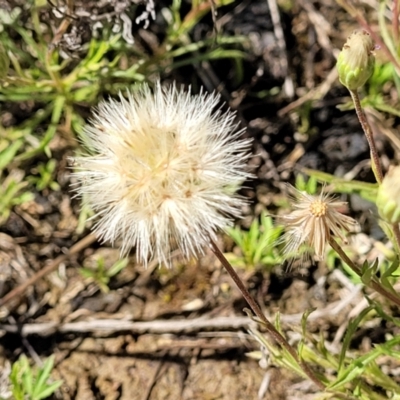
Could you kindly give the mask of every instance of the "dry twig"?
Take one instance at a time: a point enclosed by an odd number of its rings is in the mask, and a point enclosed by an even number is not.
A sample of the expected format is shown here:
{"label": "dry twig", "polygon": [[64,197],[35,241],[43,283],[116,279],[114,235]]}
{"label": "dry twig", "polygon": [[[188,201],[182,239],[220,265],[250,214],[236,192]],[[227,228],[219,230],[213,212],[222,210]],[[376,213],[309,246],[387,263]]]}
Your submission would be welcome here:
{"label": "dry twig", "polygon": [[93,234],[89,234],[73,246],[71,248],[68,252],[64,254],[59,256],[52,262],[23,283],[12,290],[3,297],[0,301],[0,307],[1,307],[8,303],[13,299],[18,297],[24,294],[28,287],[29,287],[48,274],[52,272],[57,269],[59,265],[67,260],[73,255],[78,253],[85,248],[94,242],[96,238]]}

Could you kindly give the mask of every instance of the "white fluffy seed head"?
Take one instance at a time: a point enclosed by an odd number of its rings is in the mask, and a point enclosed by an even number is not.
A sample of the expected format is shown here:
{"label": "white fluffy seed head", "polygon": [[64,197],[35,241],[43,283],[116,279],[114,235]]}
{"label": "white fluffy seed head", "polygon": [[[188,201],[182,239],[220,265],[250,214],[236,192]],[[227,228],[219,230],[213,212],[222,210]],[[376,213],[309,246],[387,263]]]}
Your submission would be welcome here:
{"label": "white fluffy seed head", "polygon": [[348,203],[339,201],[329,195],[323,191],[318,195],[310,195],[305,192],[299,191],[291,185],[287,185],[293,198],[292,205],[294,209],[290,214],[280,217],[285,227],[285,233],[282,239],[285,242],[284,253],[291,263],[296,255],[300,255],[302,262],[307,260],[311,254],[315,260],[319,261],[323,260],[326,254],[326,247],[332,238],[339,239],[346,244],[346,238],[345,233],[352,232],[358,223],[352,218],[341,213],[340,210]]}
{"label": "white fluffy seed head", "polygon": [[153,91],[145,84],[125,98],[120,95],[119,101],[111,100],[100,103],[92,121],[84,130],[82,140],[91,154],[73,159],[77,181],[76,191],[95,212],[96,223],[94,230],[103,241],[121,242],[121,254],[126,255],[132,247],[136,247],[137,260],[145,264],[154,259],[169,265],[169,256],[172,248],[179,248],[186,258],[200,254],[210,238],[215,238],[215,232],[229,225],[232,217],[238,217],[244,200],[234,192],[250,174],[246,170],[250,141],[238,138],[244,131],[237,131],[233,112],[214,111],[219,101],[219,95],[200,94],[195,96],[178,89],[173,85],[163,89],[158,82]]}

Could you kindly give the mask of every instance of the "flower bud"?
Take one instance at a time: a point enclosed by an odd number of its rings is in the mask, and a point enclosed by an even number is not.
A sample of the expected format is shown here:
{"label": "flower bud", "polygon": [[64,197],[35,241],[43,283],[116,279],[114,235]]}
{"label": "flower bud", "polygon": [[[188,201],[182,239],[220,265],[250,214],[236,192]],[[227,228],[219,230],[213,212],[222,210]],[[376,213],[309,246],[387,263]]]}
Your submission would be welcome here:
{"label": "flower bud", "polygon": [[373,52],[374,48],[374,44],[370,35],[366,30],[354,31],[348,38],[341,51],[338,57],[337,63],[337,67],[339,74],[339,81],[351,91],[356,90],[365,84],[365,83],[373,73],[374,64],[375,60]]}
{"label": "flower bud", "polygon": [[385,176],[378,190],[378,194],[377,196],[376,203],[380,216],[385,220],[393,224],[400,223],[400,165],[395,167],[391,167],[388,172]]}

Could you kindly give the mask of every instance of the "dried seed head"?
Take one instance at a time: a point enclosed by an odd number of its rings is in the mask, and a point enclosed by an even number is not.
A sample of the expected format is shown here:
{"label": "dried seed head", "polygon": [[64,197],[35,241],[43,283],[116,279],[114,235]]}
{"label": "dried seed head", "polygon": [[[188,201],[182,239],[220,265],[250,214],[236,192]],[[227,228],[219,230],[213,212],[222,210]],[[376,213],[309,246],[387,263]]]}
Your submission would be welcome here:
{"label": "dried seed head", "polygon": [[388,222],[393,224],[400,223],[400,166],[392,166],[387,173],[384,178],[381,185],[379,186],[377,198],[376,203],[379,213],[382,218]]}
{"label": "dried seed head", "polygon": [[289,189],[294,198],[293,205],[294,209],[291,213],[281,218],[285,226],[285,233],[282,240],[285,242],[284,255],[290,259],[294,258],[300,254],[303,259],[307,258],[308,254],[313,254],[316,260],[322,260],[325,256],[325,249],[331,237],[334,236],[346,243],[344,232],[350,232],[358,222],[338,211],[347,203],[337,201],[326,194],[322,192],[319,196],[314,196],[300,191],[289,185]]}
{"label": "dried seed head", "polygon": [[93,120],[84,130],[83,141],[92,154],[73,159],[78,171],[74,175],[78,180],[77,192],[95,211],[97,219],[95,230],[101,239],[112,242],[121,242],[121,254],[127,254],[132,247],[136,247],[137,259],[145,264],[153,258],[168,265],[171,248],[178,247],[186,258],[200,253],[211,237],[215,239],[215,232],[231,223],[231,216],[239,216],[243,200],[234,192],[250,174],[245,171],[250,141],[239,138],[243,131],[236,131],[233,112],[214,111],[220,96],[202,94],[194,96],[175,87],[163,88],[157,83],[153,93],[146,84],[125,98],[100,103]]}
{"label": "dried seed head", "polygon": [[337,67],[339,74],[339,79],[342,84],[352,91],[357,89],[363,86],[373,73],[375,58],[373,53],[374,47],[373,41],[369,33],[364,30],[353,32],[348,38],[341,51],[338,57],[337,63]]}

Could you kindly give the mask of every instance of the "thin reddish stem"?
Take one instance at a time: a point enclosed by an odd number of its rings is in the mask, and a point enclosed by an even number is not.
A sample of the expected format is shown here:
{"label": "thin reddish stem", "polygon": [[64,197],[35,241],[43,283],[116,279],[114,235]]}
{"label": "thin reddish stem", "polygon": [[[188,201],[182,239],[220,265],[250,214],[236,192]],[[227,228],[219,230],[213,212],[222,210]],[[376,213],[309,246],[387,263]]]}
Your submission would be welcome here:
{"label": "thin reddish stem", "polygon": [[211,249],[233,280],[248,304],[256,316],[261,320],[268,332],[273,338],[278,343],[287,351],[302,369],[305,374],[322,390],[325,390],[325,386],[317,377],[304,361],[302,361],[295,350],[275,327],[266,317],[257,303],[251,295],[234,269],[211,238],[210,241]]}
{"label": "thin reddish stem", "polygon": [[364,112],[362,108],[359,96],[357,90],[350,90],[350,92],[355,108],[358,118],[367,139],[370,148],[372,168],[376,179],[379,184],[381,184],[383,179],[383,175],[380,161],[373,136],[373,134]]}
{"label": "thin reddish stem", "polygon": [[[362,272],[360,268],[351,260],[343,250],[341,246],[331,237],[329,240],[329,244],[345,263],[362,279]],[[400,307],[400,298],[397,293],[390,292],[381,285],[376,279],[376,277],[372,277],[371,281],[366,285],[369,286],[384,297]]]}
{"label": "thin reddish stem", "polygon": [[[354,91],[350,90],[350,92],[355,108],[357,116],[367,139],[370,148],[371,160],[372,168],[376,179],[379,185],[383,180],[383,174],[379,156],[376,147],[374,139],[372,130],[369,124],[365,114],[362,108],[359,96],[357,91],[355,89]],[[397,245],[397,251],[400,252],[400,232],[398,224],[392,224],[392,229],[394,236],[395,241]]]}

